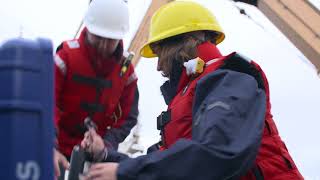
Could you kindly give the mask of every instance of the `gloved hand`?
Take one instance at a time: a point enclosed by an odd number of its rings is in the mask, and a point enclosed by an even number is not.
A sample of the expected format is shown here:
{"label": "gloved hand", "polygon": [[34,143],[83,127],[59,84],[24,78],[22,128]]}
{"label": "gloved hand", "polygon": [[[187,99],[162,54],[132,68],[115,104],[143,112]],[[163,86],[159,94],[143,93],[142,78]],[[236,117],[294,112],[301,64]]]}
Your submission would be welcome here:
{"label": "gloved hand", "polygon": [[101,161],[105,159],[107,155],[107,149],[104,143],[104,141],[99,134],[97,134],[95,130],[92,128],[91,128],[85,133],[84,138],[81,143],[81,147],[91,154],[93,158],[93,160],[97,162]]}

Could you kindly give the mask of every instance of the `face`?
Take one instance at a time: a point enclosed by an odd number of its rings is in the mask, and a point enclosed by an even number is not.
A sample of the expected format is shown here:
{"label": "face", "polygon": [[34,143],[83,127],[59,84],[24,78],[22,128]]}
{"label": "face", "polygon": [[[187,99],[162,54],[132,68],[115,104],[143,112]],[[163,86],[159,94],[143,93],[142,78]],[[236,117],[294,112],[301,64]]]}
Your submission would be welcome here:
{"label": "face", "polygon": [[87,39],[90,45],[96,49],[98,53],[99,54],[103,57],[108,57],[112,56],[119,44],[120,40],[105,38],[92,34],[88,32],[87,35]]}
{"label": "face", "polygon": [[158,63],[157,70],[162,72],[165,77],[168,77],[169,74],[167,74],[171,71],[172,61],[173,60],[175,60],[173,56],[177,57],[176,56],[183,47],[184,46],[184,42],[182,41],[184,38],[184,36],[177,35],[179,36],[174,36],[169,38],[163,39],[159,41],[151,43],[150,46],[150,47],[154,53],[158,56]]}
{"label": "face", "polygon": [[158,58],[157,71],[162,71],[163,67],[163,59],[161,57],[161,52],[160,54],[161,48],[160,43],[154,43],[150,44],[150,46],[151,50],[152,48],[153,53],[157,55]]}
{"label": "face", "polygon": [[170,79],[173,78],[169,76],[172,76],[173,71],[180,71],[174,68],[181,68],[176,66],[174,67],[173,68],[173,64],[177,64],[181,59],[177,57],[179,57],[179,51],[180,53],[182,47],[177,44],[176,41],[168,40],[166,41],[161,41],[154,43],[150,44],[150,47],[152,50],[158,57],[157,71],[161,71],[162,75]]}

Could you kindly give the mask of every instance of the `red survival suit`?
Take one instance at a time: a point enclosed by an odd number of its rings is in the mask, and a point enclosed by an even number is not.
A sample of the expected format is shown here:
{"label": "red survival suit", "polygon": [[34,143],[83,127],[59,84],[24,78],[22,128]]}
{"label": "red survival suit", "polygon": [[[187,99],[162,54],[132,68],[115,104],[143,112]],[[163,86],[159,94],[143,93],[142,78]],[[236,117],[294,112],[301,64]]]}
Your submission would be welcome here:
{"label": "red survival suit", "polygon": [[117,148],[118,144],[124,140],[137,121],[138,111],[138,101],[137,78],[134,72],[134,68],[130,63],[123,55],[123,50],[122,41],[119,45],[111,59],[104,59],[97,54],[95,50],[86,43],[85,36],[87,30],[84,28],[79,39],[63,42],[62,46],[58,49],[55,59],[56,69],[55,89],[56,93],[56,100],[55,121],[58,133],[58,148],[65,156],[70,157],[73,146],[80,143],[83,137],[84,131],[84,119],[90,116],[97,126],[97,132],[103,137],[110,147]]}

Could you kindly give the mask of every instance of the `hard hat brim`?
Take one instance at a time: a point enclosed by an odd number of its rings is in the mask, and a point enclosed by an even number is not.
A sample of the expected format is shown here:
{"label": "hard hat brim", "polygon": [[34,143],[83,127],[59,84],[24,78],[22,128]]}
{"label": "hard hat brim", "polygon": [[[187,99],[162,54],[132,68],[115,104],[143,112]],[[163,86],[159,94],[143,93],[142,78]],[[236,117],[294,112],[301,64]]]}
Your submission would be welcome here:
{"label": "hard hat brim", "polygon": [[[151,39],[146,43],[143,45],[140,51],[140,55],[143,57],[148,58],[158,57],[157,56],[152,50],[150,46],[150,44],[164,39],[178,35],[189,32],[205,30],[212,31],[212,29],[216,29],[219,28],[212,25],[201,25],[204,27],[201,27],[200,25],[196,27],[195,28],[194,30],[190,30],[190,27],[178,28],[170,32],[166,32],[157,36],[152,39]],[[214,32],[219,34],[217,39],[216,40],[215,44],[219,44],[220,43],[225,39],[225,35],[222,31],[220,32],[214,31]]]}
{"label": "hard hat brim", "polygon": [[125,33],[114,32],[110,31],[106,31],[105,29],[101,29],[97,27],[87,26],[88,31],[93,34],[104,38],[120,40],[124,38],[125,34]]}

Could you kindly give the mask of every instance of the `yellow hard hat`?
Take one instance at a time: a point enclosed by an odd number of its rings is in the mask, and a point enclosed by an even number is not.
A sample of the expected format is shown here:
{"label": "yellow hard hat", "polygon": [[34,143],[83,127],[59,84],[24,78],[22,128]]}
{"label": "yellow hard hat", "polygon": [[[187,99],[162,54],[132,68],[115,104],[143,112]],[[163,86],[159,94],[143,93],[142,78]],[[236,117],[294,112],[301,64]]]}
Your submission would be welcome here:
{"label": "yellow hard hat", "polygon": [[170,37],[189,32],[202,30],[213,31],[219,35],[216,40],[216,44],[222,42],[225,36],[221,28],[213,14],[208,9],[197,3],[190,1],[174,1],[167,4],[158,9],[152,17],[150,25],[148,42],[142,47],[140,52],[141,56],[149,58],[158,56],[153,53],[152,49],[150,48],[150,44],[164,39]]}

